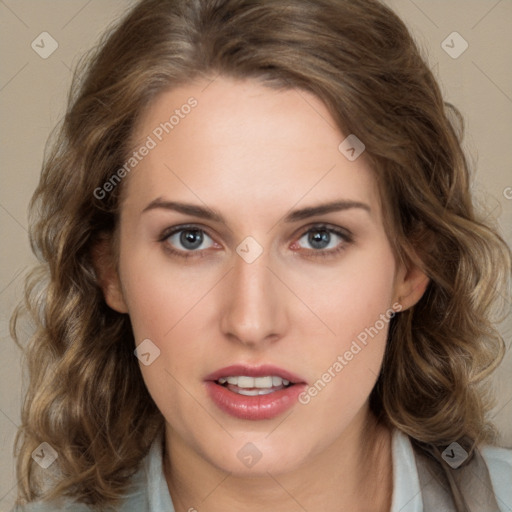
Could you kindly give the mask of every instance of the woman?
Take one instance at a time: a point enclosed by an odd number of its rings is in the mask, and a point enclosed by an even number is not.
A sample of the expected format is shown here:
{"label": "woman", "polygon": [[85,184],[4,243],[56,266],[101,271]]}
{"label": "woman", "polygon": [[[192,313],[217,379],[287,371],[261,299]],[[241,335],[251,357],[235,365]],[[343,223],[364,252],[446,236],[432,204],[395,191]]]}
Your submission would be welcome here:
{"label": "woman", "polygon": [[28,349],[30,380],[19,437],[20,510],[278,511],[313,510],[335,511],[508,510],[511,506],[512,454],[492,445],[494,430],[485,417],[490,403],[480,383],[500,362],[504,345],[492,322],[499,287],[509,278],[510,252],[498,234],[478,220],[471,203],[468,169],[452,119],[455,110],[443,102],[439,88],[402,22],[379,1],[299,0],[142,0],[106,38],[76,79],[65,120],[34,195],[32,241],[43,265],[28,284],[27,303],[37,327]]}

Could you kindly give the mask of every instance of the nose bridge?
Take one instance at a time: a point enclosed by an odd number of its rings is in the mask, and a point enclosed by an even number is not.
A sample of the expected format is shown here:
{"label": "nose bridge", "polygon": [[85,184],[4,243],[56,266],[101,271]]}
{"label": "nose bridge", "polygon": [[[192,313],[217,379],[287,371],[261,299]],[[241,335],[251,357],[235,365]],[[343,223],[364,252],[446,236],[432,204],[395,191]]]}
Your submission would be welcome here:
{"label": "nose bridge", "polygon": [[255,260],[249,263],[241,256],[236,256],[234,267],[226,284],[226,302],[223,309],[222,329],[226,335],[237,338],[242,343],[254,345],[263,342],[271,337],[274,338],[282,333],[285,306],[276,286],[275,278],[269,268],[269,255],[264,252]]}

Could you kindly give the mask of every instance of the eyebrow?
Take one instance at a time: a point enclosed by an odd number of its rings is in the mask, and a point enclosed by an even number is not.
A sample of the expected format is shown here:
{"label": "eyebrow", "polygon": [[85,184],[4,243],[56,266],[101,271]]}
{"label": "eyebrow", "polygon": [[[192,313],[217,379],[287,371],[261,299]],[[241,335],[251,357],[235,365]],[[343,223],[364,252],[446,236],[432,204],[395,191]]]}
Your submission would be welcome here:
{"label": "eyebrow", "polygon": [[[371,208],[366,204],[361,202],[348,200],[339,200],[327,203],[295,210],[287,214],[284,218],[284,222],[289,223],[300,221],[308,218],[333,212],[342,211],[352,209],[361,209],[371,214]],[[221,215],[210,208],[192,204],[173,201],[169,201],[159,197],[147,205],[141,213],[156,209],[162,209],[169,210],[221,223],[226,224],[225,220]]]}

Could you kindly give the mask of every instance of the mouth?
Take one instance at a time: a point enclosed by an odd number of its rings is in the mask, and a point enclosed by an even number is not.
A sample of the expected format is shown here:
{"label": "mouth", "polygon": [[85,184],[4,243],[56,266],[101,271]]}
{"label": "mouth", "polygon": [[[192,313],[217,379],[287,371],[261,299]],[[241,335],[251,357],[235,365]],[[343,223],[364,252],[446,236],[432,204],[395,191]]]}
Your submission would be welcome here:
{"label": "mouth", "polygon": [[299,377],[283,369],[269,365],[254,367],[243,365],[234,365],[217,371],[207,377],[205,381],[209,396],[215,404],[224,412],[232,416],[242,419],[258,420],[263,419],[270,419],[282,413],[294,405],[299,395],[306,387],[306,382]]}
{"label": "mouth", "polygon": [[216,380],[215,383],[235,393],[246,396],[258,396],[265,395],[276,392],[294,385],[288,380],[276,375],[272,375],[260,377],[252,377],[244,375],[239,376],[234,376],[222,377]]}

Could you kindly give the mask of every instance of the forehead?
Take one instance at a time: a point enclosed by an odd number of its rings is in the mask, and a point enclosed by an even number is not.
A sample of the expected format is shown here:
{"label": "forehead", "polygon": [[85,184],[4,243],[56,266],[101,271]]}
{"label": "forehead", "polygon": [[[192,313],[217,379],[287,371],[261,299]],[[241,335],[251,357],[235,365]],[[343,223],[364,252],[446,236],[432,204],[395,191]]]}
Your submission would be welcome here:
{"label": "forehead", "polygon": [[294,89],[276,90],[252,80],[240,81],[219,77],[212,82],[199,82],[177,88],[157,96],[141,118],[134,133],[132,146],[135,151],[143,146],[149,147],[127,180],[125,195],[127,204],[141,209],[157,197],[163,196],[204,202],[218,210],[249,211],[257,215],[279,206],[291,208],[298,201],[304,206],[321,201],[347,199],[373,203],[379,202],[374,177],[363,155],[353,161],[348,160],[338,147],[348,134],[342,134],[324,104],[310,93]]}

